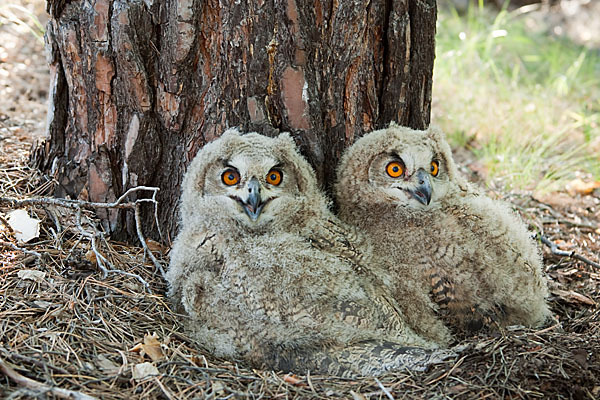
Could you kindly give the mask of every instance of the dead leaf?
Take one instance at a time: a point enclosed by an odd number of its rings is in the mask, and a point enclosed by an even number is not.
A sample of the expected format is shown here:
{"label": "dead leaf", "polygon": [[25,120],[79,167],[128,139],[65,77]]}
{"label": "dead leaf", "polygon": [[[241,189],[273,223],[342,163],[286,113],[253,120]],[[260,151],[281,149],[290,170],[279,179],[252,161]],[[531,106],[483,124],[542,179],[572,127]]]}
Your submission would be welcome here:
{"label": "dead leaf", "polygon": [[212,384],[212,392],[215,393],[220,394],[225,393],[225,385],[218,381],[213,381]]}
{"label": "dead leaf", "polygon": [[45,309],[47,309],[54,305],[53,304],[53,303],[45,301],[39,300],[41,301],[34,301],[33,303],[40,308]]}
{"label": "dead leaf", "polygon": [[79,199],[77,200],[88,201],[89,201],[89,197],[88,190],[84,187],[81,191],[77,198]]}
{"label": "dead leaf", "polygon": [[155,333],[151,334],[153,335],[147,334],[144,337],[144,342],[143,349],[146,354],[154,361],[161,360],[159,359],[165,358],[161,348],[161,344],[158,339],[158,335]]}
{"label": "dead leaf", "polygon": [[352,396],[353,400],[366,400],[366,397],[360,393],[357,393],[353,391],[350,391],[350,393]]}
{"label": "dead leaf", "polygon": [[39,225],[41,221],[35,218],[31,218],[25,209],[20,209],[9,212],[7,215],[8,216],[7,220],[18,242],[25,243],[39,236]]}
{"label": "dead leaf", "polygon": [[100,370],[109,375],[116,374],[119,372],[120,366],[115,363],[102,354],[100,354],[95,362],[95,363],[99,368]]}
{"label": "dead leaf", "polygon": [[154,361],[160,360],[164,358],[164,354],[161,347],[161,344],[156,333],[151,334],[145,334],[143,344],[138,344],[129,351],[135,352],[139,352],[141,356],[147,355]]}
{"label": "dead leaf", "polygon": [[560,246],[565,244],[567,243],[563,240],[561,239],[557,239],[553,241],[557,246]]}
{"label": "dead leaf", "polygon": [[464,384],[458,384],[449,388],[449,392],[453,394],[457,394],[466,391],[468,388],[468,386]]}
{"label": "dead leaf", "polygon": [[17,276],[22,279],[27,280],[32,280],[39,283],[43,282],[46,275],[46,272],[34,270],[21,270],[17,272]]}
{"label": "dead leaf", "polygon": [[192,356],[190,359],[191,362],[196,366],[206,366],[208,369],[208,365],[205,358],[203,357],[204,356],[200,357],[196,355],[192,355]]}
{"label": "dead leaf", "polygon": [[134,380],[143,380],[149,377],[159,375],[159,371],[153,364],[149,362],[137,364],[132,368],[132,376]]}
{"label": "dead leaf", "polygon": [[146,242],[148,247],[150,251],[155,252],[164,253],[167,249],[167,247],[166,247],[160,243],[149,238]]}
{"label": "dead leaf", "polygon": [[287,383],[291,384],[295,386],[300,386],[305,387],[307,386],[306,383],[305,383],[295,375],[291,374],[286,374],[283,378],[283,380]]}
{"label": "dead leaf", "polygon": [[89,250],[85,255],[85,259],[94,265],[98,264],[97,263],[97,257],[96,253],[92,250]]}
{"label": "dead leaf", "polygon": [[600,181],[586,182],[579,178],[577,178],[567,184],[565,188],[569,195],[573,197],[578,194],[583,196],[592,194],[595,189],[600,188]]}
{"label": "dead leaf", "polygon": [[586,369],[588,368],[588,364],[587,359],[588,355],[586,350],[582,349],[576,349],[572,351],[573,358],[582,368]]}
{"label": "dead leaf", "polygon": [[131,352],[137,352],[141,353],[143,349],[143,344],[139,343],[134,346],[134,347],[129,350]]}
{"label": "dead leaf", "polygon": [[560,297],[566,301],[572,303],[576,303],[576,302],[585,304],[593,306],[597,303],[592,299],[586,296],[576,292],[572,291],[568,291],[557,289],[552,289],[552,293]]}

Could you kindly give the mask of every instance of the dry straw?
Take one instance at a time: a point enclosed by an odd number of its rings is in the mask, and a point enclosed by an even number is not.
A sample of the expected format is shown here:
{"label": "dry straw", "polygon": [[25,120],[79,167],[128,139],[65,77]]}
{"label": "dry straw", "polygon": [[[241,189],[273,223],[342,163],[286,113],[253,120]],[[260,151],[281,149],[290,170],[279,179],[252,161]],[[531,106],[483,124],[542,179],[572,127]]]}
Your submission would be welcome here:
{"label": "dry straw", "polygon": [[[156,244],[148,247],[141,231],[138,236],[144,247],[113,242],[104,236],[90,204],[68,205],[32,199],[45,194],[53,183],[28,168],[7,165],[10,158],[0,155],[2,183],[0,212],[6,212],[16,205],[26,206],[29,213],[42,220],[42,234],[34,244],[18,245],[6,224],[0,221],[0,237],[3,249],[0,261],[0,397],[13,399],[38,398],[106,399],[277,398],[322,398],[339,397],[359,399],[376,398],[600,398],[600,271],[585,263],[548,252],[545,261],[555,295],[551,304],[559,319],[553,326],[537,331],[519,328],[462,339],[468,346],[458,356],[421,373],[398,372],[380,377],[349,380],[322,376],[304,375],[296,376],[270,371],[250,370],[241,365],[214,358],[188,338],[182,324],[184,317],[175,314],[164,295],[166,287],[160,271],[168,262],[166,250]],[[525,217],[549,238],[573,238],[586,257],[597,260],[598,243],[582,244],[597,220],[582,221],[526,197],[512,197]],[[121,212],[133,212],[149,205],[125,199],[119,205],[130,204]]]}

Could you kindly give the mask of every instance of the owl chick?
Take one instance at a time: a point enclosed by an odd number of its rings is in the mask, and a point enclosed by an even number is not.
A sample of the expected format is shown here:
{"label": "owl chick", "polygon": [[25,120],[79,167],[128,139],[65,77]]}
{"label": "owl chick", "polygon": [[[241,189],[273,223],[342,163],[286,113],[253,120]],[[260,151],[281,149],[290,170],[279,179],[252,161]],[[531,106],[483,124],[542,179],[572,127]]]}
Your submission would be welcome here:
{"label": "owl chick", "polygon": [[425,349],[434,347],[433,343],[420,337],[406,324],[396,303],[366,266],[360,238],[349,230],[328,211],[328,202],[319,190],[312,169],[297,151],[293,139],[286,133],[272,139],[255,133],[241,135],[237,130],[228,130],[218,139],[203,148],[190,165],[184,179],[180,208],[180,232],[174,243],[167,278],[170,286],[169,295],[188,317],[188,324],[194,338],[216,356],[243,361],[254,367],[301,372],[325,373],[344,376],[381,374],[385,371],[405,367],[419,369],[441,356],[439,352]]}
{"label": "owl chick", "polygon": [[429,308],[424,308],[402,292],[406,285],[421,289],[421,296],[429,296],[437,308],[437,312],[455,332],[469,332],[488,326],[493,322],[503,325],[521,324],[529,326],[538,326],[544,323],[550,314],[546,301],[547,287],[542,271],[540,253],[524,224],[509,207],[478,192],[460,176],[453,160],[450,148],[441,132],[431,128],[425,131],[417,131],[392,124],[389,128],[365,135],[346,151],[338,168],[338,181],[335,188],[341,219],[355,225],[372,240],[374,255],[387,270],[389,275],[396,283],[396,297],[409,322],[431,312]]}

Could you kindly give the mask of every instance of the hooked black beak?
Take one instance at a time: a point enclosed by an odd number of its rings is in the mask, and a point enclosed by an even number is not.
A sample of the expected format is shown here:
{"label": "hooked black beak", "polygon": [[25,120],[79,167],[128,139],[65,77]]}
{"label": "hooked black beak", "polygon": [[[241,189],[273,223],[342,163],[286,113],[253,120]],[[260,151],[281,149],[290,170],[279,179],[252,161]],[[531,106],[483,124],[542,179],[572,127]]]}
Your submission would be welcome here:
{"label": "hooked black beak", "polygon": [[260,190],[261,190],[259,181],[254,177],[248,182],[247,188],[248,190],[248,196],[245,201],[240,201],[246,213],[252,221],[256,221],[258,218],[265,204],[261,199]]}
{"label": "hooked black beak", "polygon": [[424,205],[429,205],[431,200],[432,190],[429,174],[422,168],[417,171],[416,175],[417,181],[417,186],[413,189],[407,190],[414,198]]}

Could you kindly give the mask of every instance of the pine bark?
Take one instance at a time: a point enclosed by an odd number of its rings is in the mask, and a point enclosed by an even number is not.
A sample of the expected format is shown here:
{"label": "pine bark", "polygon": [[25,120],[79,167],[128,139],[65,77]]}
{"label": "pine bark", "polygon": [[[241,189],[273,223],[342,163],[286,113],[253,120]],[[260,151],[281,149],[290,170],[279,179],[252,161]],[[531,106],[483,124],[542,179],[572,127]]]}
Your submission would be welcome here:
{"label": "pine bark", "polygon": [[[183,173],[198,149],[230,127],[272,135],[289,130],[326,188],[334,181],[336,163],[344,149],[366,132],[386,126],[391,121],[422,130],[429,124],[436,13],[436,0],[259,0],[255,1],[235,0],[48,0],[50,18],[46,38],[52,77],[47,139],[35,145],[31,162],[57,179],[55,196],[112,202],[129,188],[140,185],[159,186],[159,220],[163,233],[176,234],[178,197]],[[135,237],[133,221],[124,213],[114,210],[103,215],[105,227],[115,238]],[[151,226],[150,214],[145,219]]]}

